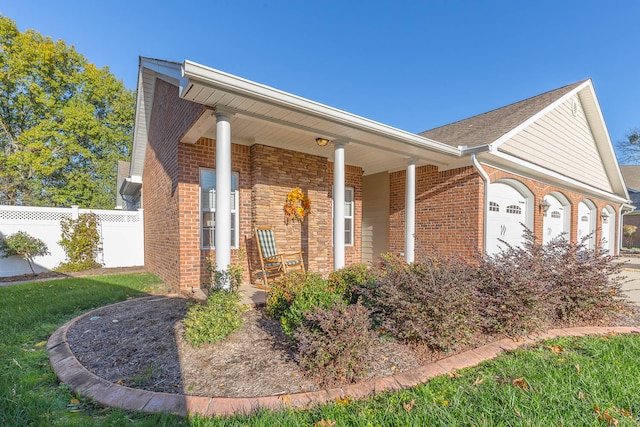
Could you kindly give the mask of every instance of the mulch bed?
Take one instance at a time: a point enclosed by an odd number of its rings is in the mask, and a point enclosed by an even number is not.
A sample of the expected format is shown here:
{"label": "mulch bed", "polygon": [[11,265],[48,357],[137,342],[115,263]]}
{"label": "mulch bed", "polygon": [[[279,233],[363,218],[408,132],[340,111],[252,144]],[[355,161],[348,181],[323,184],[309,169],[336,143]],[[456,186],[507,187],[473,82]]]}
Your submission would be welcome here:
{"label": "mulch bed", "polygon": [[[151,391],[214,397],[250,397],[286,394],[317,390],[321,387],[295,363],[293,350],[277,321],[267,317],[262,307],[255,307],[244,313],[244,326],[220,343],[194,348],[185,342],[183,320],[188,304],[186,299],[175,297],[151,297],[135,299],[98,309],[81,318],[69,328],[67,338],[71,349],[81,364],[99,377],[118,384]],[[369,379],[384,377],[415,368],[423,364],[449,355],[412,347],[393,340],[376,342]],[[607,324],[621,326],[640,326],[640,311],[636,305],[629,305],[619,317]],[[480,345],[502,337],[478,336],[474,345]]]}

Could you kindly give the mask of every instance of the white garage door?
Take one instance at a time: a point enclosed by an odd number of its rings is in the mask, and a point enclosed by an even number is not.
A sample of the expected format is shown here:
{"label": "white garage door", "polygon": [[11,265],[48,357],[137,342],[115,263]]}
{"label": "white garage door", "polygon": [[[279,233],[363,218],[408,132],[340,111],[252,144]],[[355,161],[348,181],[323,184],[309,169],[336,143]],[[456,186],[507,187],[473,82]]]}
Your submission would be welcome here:
{"label": "white garage door", "polygon": [[[592,211],[586,203],[580,202],[578,206],[578,222],[577,226],[578,234],[578,242],[582,242],[582,239],[587,236],[595,230],[593,226],[594,222],[592,216]],[[584,242],[588,250],[593,248],[594,232],[589,239]]]}
{"label": "white garage door", "polygon": [[559,199],[552,195],[548,195],[543,199],[548,202],[550,206],[544,216],[543,223],[543,244],[547,243],[553,239],[561,235],[565,231],[565,210]]}
{"label": "white garage door", "polygon": [[487,254],[494,254],[499,252],[501,248],[506,250],[506,246],[499,240],[503,240],[513,246],[518,246],[522,241],[522,235],[524,230],[521,224],[525,224],[526,212],[526,200],[524,196],[512,186],[502,183],[492,183],[489,188],[489,205],[487,217],[487,227],[486,250]]}

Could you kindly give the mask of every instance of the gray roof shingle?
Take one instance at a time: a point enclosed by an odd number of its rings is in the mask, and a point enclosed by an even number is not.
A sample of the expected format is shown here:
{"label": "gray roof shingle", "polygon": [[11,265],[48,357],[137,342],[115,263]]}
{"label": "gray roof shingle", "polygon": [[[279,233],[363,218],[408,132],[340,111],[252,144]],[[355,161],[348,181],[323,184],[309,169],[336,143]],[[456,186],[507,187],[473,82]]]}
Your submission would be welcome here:
{"label": "gray roof shingle", "polygon": [[502,136],[518,126],[555,101],[586,81],[586,79],[503,107],[478,115],[420,133],[419,135],[456,147],[465,145],[470,148],[491,144]]}

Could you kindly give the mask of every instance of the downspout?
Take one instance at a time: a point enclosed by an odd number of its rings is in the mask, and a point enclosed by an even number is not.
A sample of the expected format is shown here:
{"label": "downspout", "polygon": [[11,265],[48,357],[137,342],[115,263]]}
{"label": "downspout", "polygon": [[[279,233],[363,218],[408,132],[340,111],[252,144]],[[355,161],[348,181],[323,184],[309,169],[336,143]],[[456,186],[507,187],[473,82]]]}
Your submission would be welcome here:
{"label": "downspout", "polygon": [[488,194],[490,179],[487,173],[482,167],[478,161],[474,151],[471,155],[471,161],[474,167],[482,179],[484,183],[484,190],[483,213],[483,238],[482,253],[484,254],[486,250],[486,240],[487,230],[488,198]]}

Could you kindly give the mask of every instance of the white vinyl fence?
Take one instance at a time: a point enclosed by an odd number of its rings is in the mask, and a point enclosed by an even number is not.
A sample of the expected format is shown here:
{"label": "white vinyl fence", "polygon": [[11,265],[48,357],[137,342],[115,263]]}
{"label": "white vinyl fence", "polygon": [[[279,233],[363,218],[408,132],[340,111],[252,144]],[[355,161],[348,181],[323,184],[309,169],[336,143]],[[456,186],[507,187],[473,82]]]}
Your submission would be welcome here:
{"label": "white vinyl fence", "polygon": [[[66,260],[66,255],[63,249],[58,243],[61,238],[61,230],[60,221],[64,218],[77,218],[79,214],[90,213],[96,214],[100,220],[101,250],[97,257],[96,261],[108,267],[144,266],[143,211],[98,210],[80,209],[76,206],[69,208],[53,208],[10,206],[0,206],[0,235],[6,236],[21,230],[44,241],[49,249],[50,255],[35,258],[34,271],[39,272],[52,270]],[[27,262],[18,256],[8,258],[0,258],[0,277],[10,276],[31,273]]]}

